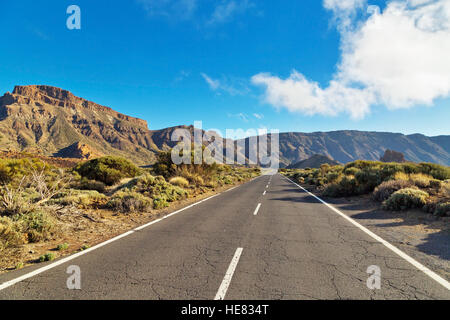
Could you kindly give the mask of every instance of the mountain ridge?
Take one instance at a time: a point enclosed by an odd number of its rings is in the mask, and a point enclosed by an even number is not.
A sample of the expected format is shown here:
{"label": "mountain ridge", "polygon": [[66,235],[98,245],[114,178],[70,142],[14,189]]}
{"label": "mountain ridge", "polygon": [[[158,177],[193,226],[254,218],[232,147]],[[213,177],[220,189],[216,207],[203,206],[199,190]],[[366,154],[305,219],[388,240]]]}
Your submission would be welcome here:
{"label": "mountain ridge", "polygon": [[[32,85],[28,86],[16,86],[12,93],[7,92],[0,99],[0,149],[33,152],[49,156],[88,157],[113,154],[127,158],[141,165],[148,165],[155,161],[157,153],[171,148],[177,144],[170,139],[174,129],[184,128],[192,132],[194,127],[183,125],[155,130],[149,130],[147,121],[120,113],[110,108],[76,96],[67,90],[45,85]],[[450,166],[450,136],[444,135],[430,137],[420,134],[405,135],[401,133],[349,130],[328,131],[319,131],[310,133],[294,132],[280,133],[280,162],[283,167],[306,159],[316,154],[321,154],[342,163],[360,159],[369,160],[379,160],[387,149],[403,152],[407,161],[422,162],[433,162]],[[238,151],[248,156],[250,149]],[[249,137],[244,141],[248,143]]]}

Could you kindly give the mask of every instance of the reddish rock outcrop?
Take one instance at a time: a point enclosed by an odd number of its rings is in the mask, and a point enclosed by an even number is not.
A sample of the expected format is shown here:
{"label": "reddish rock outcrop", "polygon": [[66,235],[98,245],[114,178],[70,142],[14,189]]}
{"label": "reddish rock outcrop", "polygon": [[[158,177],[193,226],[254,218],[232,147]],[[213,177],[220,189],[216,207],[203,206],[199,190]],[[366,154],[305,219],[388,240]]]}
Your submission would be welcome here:
{"label": "reddish rock outcrop", "polygon": [[56,106],[75,109],[81,107],[94,111],[103,112],[113,117],[133,123],[144,128],[148,128],[148,125],[146,121],[141,119],[128,116],[115,111],[112,109],[76,96],[69,91],[54,87],[45,85],[30,85],[28,86],[16,86],[12,94],[6,94],[3,98],[6,104],[18,103],[19,104],[29,104],[39,106],[43,104],[48,104]]}

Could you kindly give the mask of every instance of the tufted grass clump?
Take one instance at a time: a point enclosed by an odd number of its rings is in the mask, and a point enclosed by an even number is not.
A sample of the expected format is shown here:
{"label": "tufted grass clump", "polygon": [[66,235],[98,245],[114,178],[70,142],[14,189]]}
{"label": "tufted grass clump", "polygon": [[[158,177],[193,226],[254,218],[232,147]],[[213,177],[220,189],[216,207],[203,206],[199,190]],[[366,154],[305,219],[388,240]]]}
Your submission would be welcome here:
{"label": "tufted grass clump", "polygon": [[176,176],[178,177],[174,177],[169,180],[169,183],[176,186],[183,187],[187,187],[189,186],[189,182],[186,178]]}

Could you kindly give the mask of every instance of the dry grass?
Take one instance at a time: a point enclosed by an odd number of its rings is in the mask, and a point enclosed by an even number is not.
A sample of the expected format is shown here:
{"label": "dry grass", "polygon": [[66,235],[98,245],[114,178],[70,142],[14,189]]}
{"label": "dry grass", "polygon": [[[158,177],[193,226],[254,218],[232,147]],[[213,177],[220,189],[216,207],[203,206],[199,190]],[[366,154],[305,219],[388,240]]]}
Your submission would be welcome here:
{"label": "dry grass", "polygon": [[186,178],[182,177],[174,177],[169,180],[169,182],[170,184],[181,187],[187,187],[189,186],[189,182]]}
{"label": "dry grass", "polygon": [[403,172],[397,172],[394,176],[394,180],[401,180],[405,181],[409,180],[409,175]]}
{"label": "dry grass", "polygon": [[412,174],[409,176],[409,180],[415,185],[420,188],[426,188],[430,187],[430,181],[434,179],[431,176],[420,173],[417,174]]}

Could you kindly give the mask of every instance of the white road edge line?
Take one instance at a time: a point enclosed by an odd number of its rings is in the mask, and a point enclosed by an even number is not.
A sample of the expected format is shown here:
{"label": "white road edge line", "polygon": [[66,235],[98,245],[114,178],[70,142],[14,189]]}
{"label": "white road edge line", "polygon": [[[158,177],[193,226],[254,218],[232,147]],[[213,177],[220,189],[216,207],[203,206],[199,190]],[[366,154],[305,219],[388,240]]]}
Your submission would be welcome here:
{"label": "white road edge line", "polygon": [[437,282],[443,286],[448,290],[450,290],[450,283],[446,280],[402,251],[357,222],[326,202],[315,195],[298,184],[288,178],[283,176],[286,179],[310,195],[319,201],[324,204],[336,213],[370,236],[377,241],[381,243],[389,249],[404,259],[418,269]]}
{"label": "white road edge line", "polygon": [[254,216],[256,216],[261,206],[261,202],[260,204],[259,202],[254,212]]}
{"label": "white road edge line", "polygon": [[236,268],[243,250],[243,248],[237,248],[237,249],[225,275],[220,287],[219,288],[214,300],[224,300],[230,284]]}

